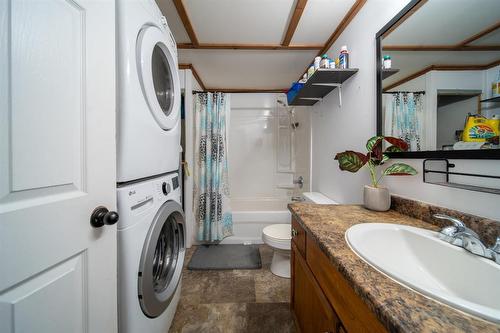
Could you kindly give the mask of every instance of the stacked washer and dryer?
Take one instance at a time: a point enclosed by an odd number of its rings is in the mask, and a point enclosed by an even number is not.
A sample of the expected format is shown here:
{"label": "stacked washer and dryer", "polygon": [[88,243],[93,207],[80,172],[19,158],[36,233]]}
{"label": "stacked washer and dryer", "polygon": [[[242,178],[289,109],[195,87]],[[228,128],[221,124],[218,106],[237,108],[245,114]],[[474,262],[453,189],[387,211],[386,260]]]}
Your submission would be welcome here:
{"label": "stacked washer and dryer", "polygon": [[117,56],[118,60],[117,77],[118,98],[117,131],[117,177],[118,185],[117,196],[120,219],[118,223],[118,293],[119,329],[121,333],[135,332],[162,333],[167,332],[174,316],[180,295],[180,283],[185,251],[185,226],[181,203],[181,190],[179,185],[180,131],[180,111],[181,103],[176,44],[164,17],[153,0],[117,0]]}

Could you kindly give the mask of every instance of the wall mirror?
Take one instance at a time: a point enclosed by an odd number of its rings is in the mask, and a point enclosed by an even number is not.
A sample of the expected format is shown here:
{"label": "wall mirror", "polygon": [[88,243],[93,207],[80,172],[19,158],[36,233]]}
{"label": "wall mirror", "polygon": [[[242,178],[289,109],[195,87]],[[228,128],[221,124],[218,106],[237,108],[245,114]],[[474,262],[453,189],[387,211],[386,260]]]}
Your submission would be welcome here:
{"label": "wall mirror", "polygon": [[377,33],[377,134],[400,137],[409,144],[409,152],[391,153],[392,158],[452,158],[475,159],[500,159],[499,133],[500,129],[500,0],[413,0]]}

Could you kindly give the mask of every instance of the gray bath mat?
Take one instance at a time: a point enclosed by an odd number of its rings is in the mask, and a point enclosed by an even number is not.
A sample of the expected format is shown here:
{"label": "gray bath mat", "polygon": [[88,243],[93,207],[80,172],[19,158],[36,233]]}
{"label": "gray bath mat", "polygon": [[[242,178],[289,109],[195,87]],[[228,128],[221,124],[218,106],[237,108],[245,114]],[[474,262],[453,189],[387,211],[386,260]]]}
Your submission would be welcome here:
{"label": "gray bath mat", "polygon": [[262,267],[260,254],[258,245],[242,245],[238,244],[234,245],[226,244],[228,245],[201,245],[197,247],[188,265],[188,269],[193,270],[217,270],[240,269],[258,269]]}

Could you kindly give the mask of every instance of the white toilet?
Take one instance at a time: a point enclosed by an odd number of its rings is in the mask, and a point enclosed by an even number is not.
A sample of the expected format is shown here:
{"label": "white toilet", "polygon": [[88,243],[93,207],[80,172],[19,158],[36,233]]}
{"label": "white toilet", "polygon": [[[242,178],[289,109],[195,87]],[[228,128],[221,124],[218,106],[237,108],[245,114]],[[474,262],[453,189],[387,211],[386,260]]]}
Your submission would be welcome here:
{"label": "white toilet", "polygon": [[273,248],[274,252],[270,269],[272,273],[278,276],[286,278],[290,278],[290,264],[291,242],[291,224],[273,224],[264,228],[262,232],[262,241]]}
{"label": "white toilet", "polygon": [[[291,224],[273,224],[264,228],[262,232],[262,241],[273,248],[274,252],[270,269],[272,273],[278,276],[286,278],[290,278],[290,264],[291,242]],[[320,204],[337,204],[335,202],[319,192],[306,192],[302,194],[305,198],[305,202]]]}

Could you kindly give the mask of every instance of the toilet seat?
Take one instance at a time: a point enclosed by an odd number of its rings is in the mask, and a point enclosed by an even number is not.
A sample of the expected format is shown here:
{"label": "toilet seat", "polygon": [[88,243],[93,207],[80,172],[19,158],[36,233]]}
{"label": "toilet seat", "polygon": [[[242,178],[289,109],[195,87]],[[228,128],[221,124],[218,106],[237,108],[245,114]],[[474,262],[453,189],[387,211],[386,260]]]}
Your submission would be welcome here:
{"label": "toilet seat", "polygon": [[279,249],[286,250],[291,250],[291,224],[276,224],[265,227],[262,232],[263,241],[272,247]]}

